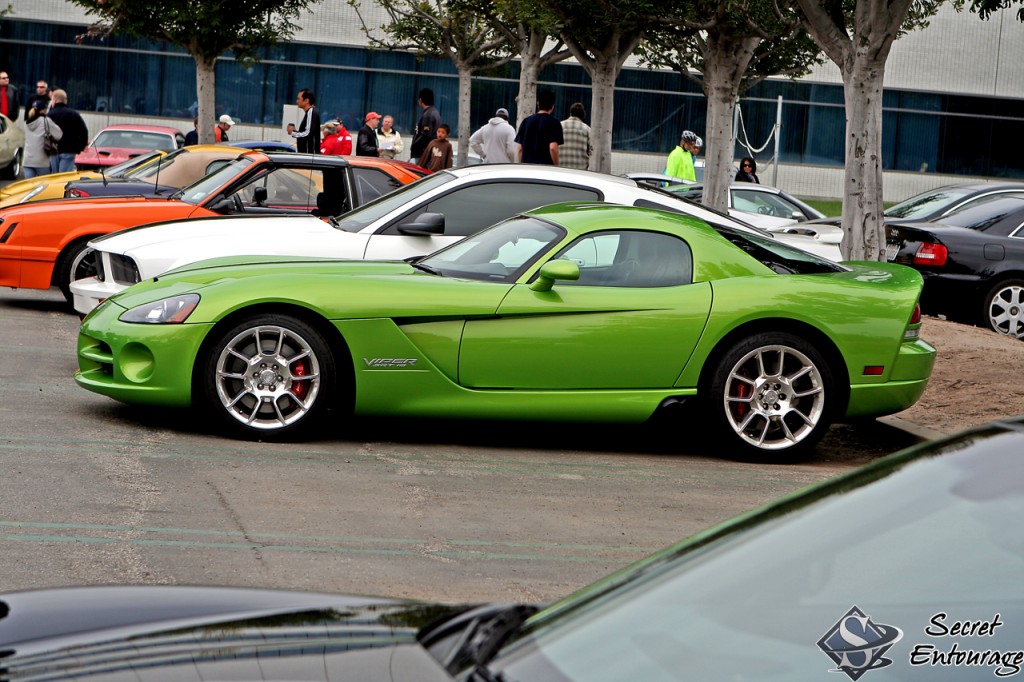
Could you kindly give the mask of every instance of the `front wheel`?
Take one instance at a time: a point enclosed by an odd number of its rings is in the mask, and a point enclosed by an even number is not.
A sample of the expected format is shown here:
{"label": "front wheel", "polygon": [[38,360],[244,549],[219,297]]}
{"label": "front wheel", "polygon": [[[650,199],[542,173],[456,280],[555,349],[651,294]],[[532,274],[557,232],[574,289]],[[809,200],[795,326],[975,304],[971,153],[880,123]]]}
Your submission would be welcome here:
{"label": "front wheel", "polygon": [[77,240],[68,245],[59,256],[55,270],[54,282],[60,289],[69,304],[73,304],[73,295],[70,289],[71,282],[97,275],[97,252],[88,246],[88,241],[94,237],[88,236]]}
{"label": "front wheel", "polygon": [[831,421],[832,402],[835,394],[831,370],[824,358],[811,344],[792,334],[780,332],[756,334],[737,343],[719,361],[710,380],[706,406],[717,429],[729,444],[745,455],[797,457],[810,451],[823,436]]}
{"label": "front wheel", "polygon": [[301,320],[283,315],[260,315],[248,319],[223,333],[208,349],[200,379],[206,404],[223,424],[236,434],[251,438],[274,438],[301,431],[309,435],[328,408],[335,388],[335,363],[328,344],[318,331]]}
{"label": "front wheel", "polygon": [[16,151],[10,163],[4,168],[0,170],[0,179],[11,180],[16,180],[22,172],[23,150],[20,149]]}
{"label": "front wheel", "polygon": [[1024,281],[1015,279],[1001,282],[996,285],[989,291],[984,300],[983,321],[985,325],[1000,334],[1024,340]]}

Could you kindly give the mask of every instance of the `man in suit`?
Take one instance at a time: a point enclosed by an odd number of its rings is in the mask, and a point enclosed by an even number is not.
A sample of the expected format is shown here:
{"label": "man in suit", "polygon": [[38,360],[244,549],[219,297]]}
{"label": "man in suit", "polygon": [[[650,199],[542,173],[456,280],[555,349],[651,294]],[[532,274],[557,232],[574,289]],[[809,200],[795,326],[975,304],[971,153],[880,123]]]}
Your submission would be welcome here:
{"label": "man in suit", "polygon": [[20,110],[20,106],[17,87],[11,84],[9,74],[4,71],[0,71],[0,112],[12,120],[16,120]]}

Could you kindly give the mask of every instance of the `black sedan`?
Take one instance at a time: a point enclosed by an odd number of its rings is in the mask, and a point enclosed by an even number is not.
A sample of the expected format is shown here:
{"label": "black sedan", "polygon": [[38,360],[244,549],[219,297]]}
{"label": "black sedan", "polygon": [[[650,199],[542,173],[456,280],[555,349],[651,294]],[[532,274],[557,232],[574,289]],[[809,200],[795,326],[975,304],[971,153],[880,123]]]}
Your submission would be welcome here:
{"label": "black sedan", "polygon": [[525,605],[455,606],[393,600],[256,590],[171,587],[99,587],[0,594],[0,680],[336,680],[429,682],[438,680],[594,682],[704,680],[824,680],[837,671],[854,681],[868,673],[874,681],[998,679],[1019,674],[1024,667],[1024,496],[1024,416],[891,455],[691,537],[543,609]]}
{"label": "black sedan", "polygon": [[922,192],[884,210],[885,223],[908,221],[933,221],[974,203],[995,196],[1024,192],[1024,182],[978,182],[943,186]]}
{"label": "black sedan", "polygon": [[974,201],[930,222],[886,223],[888,260],[914,267],[923,274],[925,282],[921,303],[924,312],[945,314],[953,319],[989,327],[998,333],[1024,339],[1024,190],[1016,193],[997,193]]}

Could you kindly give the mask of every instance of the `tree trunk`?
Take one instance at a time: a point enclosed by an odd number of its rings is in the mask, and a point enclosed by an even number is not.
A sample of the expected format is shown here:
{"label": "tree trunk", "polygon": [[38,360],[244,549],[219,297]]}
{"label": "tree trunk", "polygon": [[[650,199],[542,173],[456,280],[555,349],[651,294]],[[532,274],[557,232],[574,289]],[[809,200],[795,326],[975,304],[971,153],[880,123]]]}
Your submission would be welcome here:
{"label": "tree trunk", "polygon": [[854,65],[843,73],[846,108],[845,172],[842,222],[845,232],[842,248],[844,258],[855,260],[885,260],[885,236],[882,215],[882,167],[880,155],[882,146],[882,102],[884,71],[884,60],[877,64],[860,55]]}
{"label": "tree trunk", "polygon": [[459,76],[459,85],[458,124],[458,151],[455,165],[459,167],[467,165],[470,148],[469,139],[472,133],[471,128],[471,101],[473,69],[468,68],[456,63]]}
{"label": "tree trunk", "polygon": [[705,170],[702,203],[706,206],[727,213],[729,187],[734,178],[733,168],[734,140],[733,117],[742,80],[760,40],[756,37],[735,37],[712,31],[707,36],[705,60],[704,91],[707,98],[707,129],[704,133]]}
{"label": "tree trunk", "polygon": [[199,127],[199,143],[204,144],[211,144],[215,142],[214,128],[216,124],[215,59],[210,59],[194,54],[194,60],[196,67],[197,96]]}
{"label": "tree trunk", "polygon": [[603,173],[611,173],[612,151],[612,139],[614,108],[614,93],[619,67],[607,62],[599,62],[599,68],[591,72],[592,90],[591,137],[593,148],[589,169]]}
{"label": "tree trunk", "polygon": [[516,99],[515,126],[517,130],[526,117],[535,113],[536,109],[539,74],[542,67],[541,52],[543,48],[543,40],[538,41],[531,41],[520,53],[521,61],[519,83],[519,91]]}

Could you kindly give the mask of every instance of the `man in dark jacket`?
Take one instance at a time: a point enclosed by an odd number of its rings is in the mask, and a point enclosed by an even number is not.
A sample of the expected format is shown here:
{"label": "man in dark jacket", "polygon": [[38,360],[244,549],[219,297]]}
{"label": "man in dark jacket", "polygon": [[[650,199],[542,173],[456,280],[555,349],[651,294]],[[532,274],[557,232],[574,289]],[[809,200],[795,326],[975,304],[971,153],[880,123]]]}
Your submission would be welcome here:
{"label": "man in dark jacket", "polygon": [[58,125],[63,133],[58,143],[58,154],[50,158],[50,171],[54,173],[59,172],[70,172],[75,170],[75,156],[85,149],[89,142],[89,135],[87,127],[81,115],[75,110],[67,105],[67,93],[60,88],[52,92],[52,105],[48,115],[49,119]]}
{"label": "man in dark jacket", "polygon": [[296,140],[297,151],[301,153],[316,154],[320,153],[320,132],[321,126],[319,113],[315,106],[316,96],[310,89],[301,89],[297,96],[296,103],[303,115],[298,127],[290,122],[287,127],[288,134]]}
{"label": "man in dark jacket", "polygon": [[34,103],[41,100],[45,102],[48,109],[51,102],[51,92],[47,82],[43,80],[39,80],[37,84],[34,92],[28,93],[25,112],[25,120],[27,121]]}
{"label": "man in dark jacket", "polygon": [[416,163],[425,150],[427,146],[436,136],[437,127],[442,123],[440,114],[434,106],[434,92],[428,88],[424,88],[419,92],[418,103],[421,108],[422,112],[415,129],[410,149],[410,160]]}
{"label": "man in dark jacket", "polygon": [[358,130],[356,149],[356,156],[363,156],[379,157],[378,139],[376,133],[376,128],[382,116],[375,112],[368,112],[364,118],[365,124]]}
{"label": "man in dark jacket", "polygon": [[0,70],[0,112],[12,120],[16,120],[20,109],[20,104],[18,98],[18,91],[17,87],[11,84],[9,74]]}

